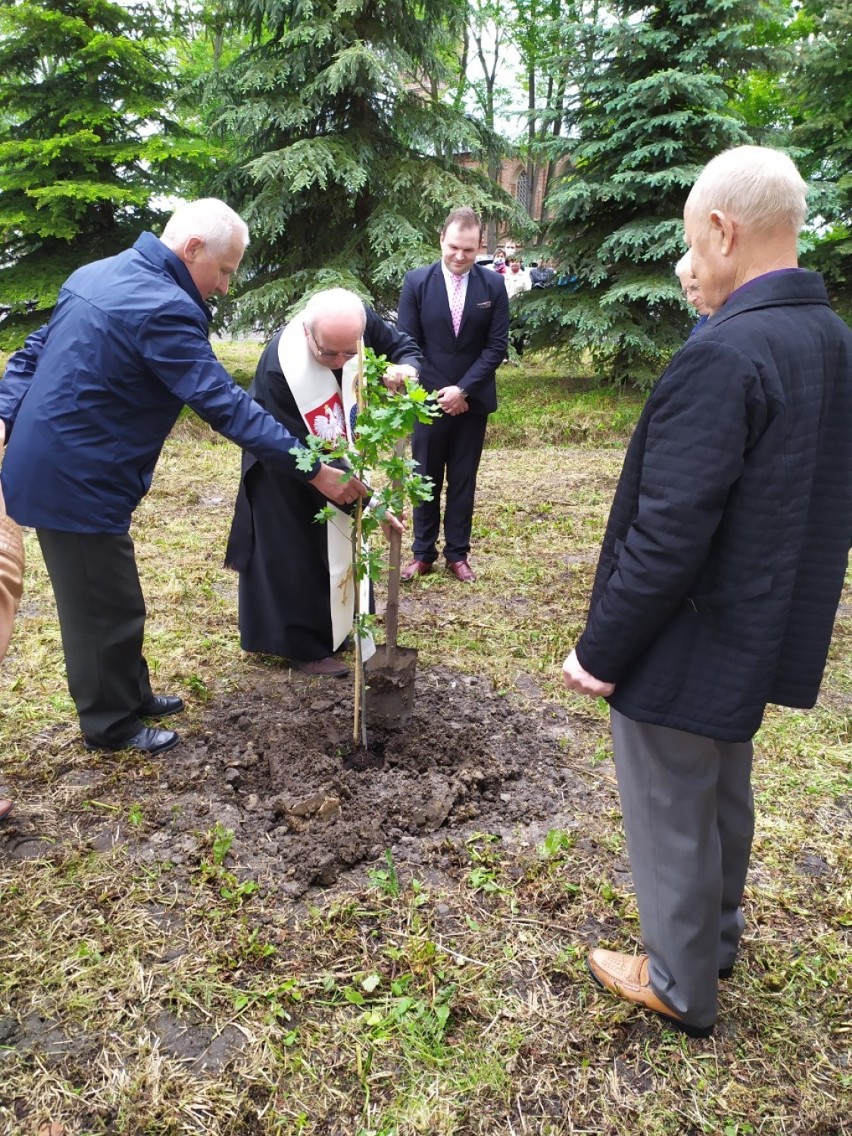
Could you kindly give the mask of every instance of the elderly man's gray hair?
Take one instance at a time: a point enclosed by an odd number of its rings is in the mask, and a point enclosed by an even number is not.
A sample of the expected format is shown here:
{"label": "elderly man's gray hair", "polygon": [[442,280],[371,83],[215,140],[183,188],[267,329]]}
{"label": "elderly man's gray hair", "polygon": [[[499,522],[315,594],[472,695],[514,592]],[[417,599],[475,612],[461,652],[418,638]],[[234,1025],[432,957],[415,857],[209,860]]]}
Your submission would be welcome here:
{"label": "elderly man's gray hair", "polygon": [[249,228],[241,217],[223,201],[213,198],[203,198],[179,206],[164,228],[161,239],[173,251],[180,251],[188,240],[195,237],[203,240],[211,253],[220,254],[228,251],[236,236],[241,240],[244,250],[249,242]]}
{"label": "elderly man's gray hair", "polygon": [[680,258],[675,267],[675,274],[683,285],[685,278],[690,278],[694,276],[692,269],[691,256],[691,251],[689,251]]}
{"label": "elderly man's gray hair", "polygon": [[302,312],[303,321],[312,331],[316,322],[327,317],[346,317],[359,320],[362,331],[366,323],[366,313],[363,302],[357,294],[341,287],[320,291],[311,296]]}
{"label": "elderly man's gray hair", "polygon": [[689,194],[686,205],[700,225],[705,223],[711,211],[716,209],[726,213],[748,227],[760,230],[790,228],[798,232],[803,226],[807,211],[807,186],[790,157],[777,149],[755,146],[741,146],[721,153],[705,166]]}

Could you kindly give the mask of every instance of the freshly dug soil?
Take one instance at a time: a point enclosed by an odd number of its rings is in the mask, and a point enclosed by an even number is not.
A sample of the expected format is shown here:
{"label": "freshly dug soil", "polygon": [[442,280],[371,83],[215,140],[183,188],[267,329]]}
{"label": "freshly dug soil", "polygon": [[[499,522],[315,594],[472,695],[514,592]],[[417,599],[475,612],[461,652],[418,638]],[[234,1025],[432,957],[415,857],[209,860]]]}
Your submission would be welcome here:
{"label": "freshly dug soil", "polygon": [[[353,747],[351,681],[312,677],[281,667],[257,665],[248,689],[212,700],[198,727],[182,732],[179,747],[149,761],[131,753],[100,755],[58,767],[55,796],[62,801],[63,829],[74,826],[96,850],[127,842],[135,859],[171,863],[175,870],[196,868],[215,831],[234,833],[226,866],[240,878],[257,880],[266,891],[299,898],[313,885],[327,886],[358,864],[380,860],[391,849],[396,861],[420,858],[424,840],[462,840],[477,830],[532,844],[552,828],[575,828],[579,815],[589,817],[612,805],[612,790],[603,793],[567,711],[540,701],[535,713],[521,707],[518,697],[495,693],[486,678],[418,667],[411,721],[398,730],[370,729],[368,708],[368,752]],[[31,827],[23,807],[16,824],[5,823],[2,838],[8,855],[24,858],[47,852],[44,838]],[[94,799],[117,801],[122,805],[105,814],[85,804]],[[527,678],[518,676],[527,698],[534,693]],[[138,823],[127,821],[132,809]]]}

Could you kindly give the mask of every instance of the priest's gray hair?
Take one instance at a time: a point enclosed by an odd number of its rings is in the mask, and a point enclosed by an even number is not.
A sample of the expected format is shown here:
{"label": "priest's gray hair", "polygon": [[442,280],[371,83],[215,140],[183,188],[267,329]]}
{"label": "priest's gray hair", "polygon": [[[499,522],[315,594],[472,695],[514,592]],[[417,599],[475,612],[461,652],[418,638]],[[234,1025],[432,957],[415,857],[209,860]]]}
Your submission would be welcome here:
{"label": "priest's gray hair", "polygon": [[160,239],[173,251],[178,252],[183,249],[187,241],[194,237],[203,240],[209,251],[215,255],[228,252],[236,236],[241,242],[244,251],[249,242],[249,228],[241,217],[223,201],[213,198],[202,198],[179,206],[166,224]]}
{"label": "priest's gray hair", "polygon": [[698,224],[707,224],[710,212],[715,209],[727,214],[743,225],[761,231],[792,229],[797,232],[802,228],[807,212],[807,186],[790,157],[781,151],[767,147],[747,145],[725,151],[713,158],[703,169],[687,198],[686,209],[692,212]]}
{"label": "priest's gray hair", "polygon": [[366,325],[366,313],[363,301],[355,292],[339,287],[320,291],[311,296],[301,314],[305,324],[312,332],[317,321],[329,317],[337,317],[341,316],[359,319],[362,332]]}

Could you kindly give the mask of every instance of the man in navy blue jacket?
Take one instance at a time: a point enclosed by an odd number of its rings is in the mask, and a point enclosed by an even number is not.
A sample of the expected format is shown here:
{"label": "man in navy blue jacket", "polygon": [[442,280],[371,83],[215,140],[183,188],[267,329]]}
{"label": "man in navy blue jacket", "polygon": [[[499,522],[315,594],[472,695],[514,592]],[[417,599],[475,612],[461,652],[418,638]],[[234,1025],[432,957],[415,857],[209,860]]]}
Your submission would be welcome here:
{"label": "man in navy blue jacket", "polygon": [[20,524],[35,527],[57,602],[69,686],[86,743],[92,748],[161,752],[178,743],[178,734],[143,724],[183,709],[181,698],[153,695],[143,653],[145,607],[129,531],[132,513],[149,488],[162,445],[185,403],[220,433],[298,480],[307,481],[337,504],[350,503],[368,491],[361,482],[318,462],[308,474],[298,471],[292,451],[298,440],[240,389],[216,359],[208,339],[210,314],[205,302],[216,293],[224,295],[248,245],[248,230],[241,218],[223,202],[205,198],[179,208],[168,222],[161,238],[145,232],[130,250],[76,270],[63,285],[51,319],[11,358],[0,388],[0,436],[9,439],[1,476],[9,514]]}
{"label": "man in navy blue jacket", "polygon": [[403,581],[432,572],[440,530],[440,496],[446,476],[446,510],[444,520],[444,554],[448,567],[461,582],[472,582],[475,577],[468,563],[477,474],[483,448],[488,414],[497,409],[496,370],[506,357],[509,323],[508,297],[501,275],[475,265],[481,242],[481,223],[471,208],[454,210],[445,220],[440,239],[442,260],[406,274],[399,303],[398,326],[419,345],[425,360],[419,379],[425,389],[436,392],[442,415],[414,428],[411,451],[421,473],[434,482],[434,498],[414,508],[413,561],[400,573]]}
{"label": "man in navy blue jacket", "polygon": [[797,268],[797,236],[806,215],[806,186],[789,158],[779,151],[747,145],[721,154],[706,166],[687,199],[684,220],[692,267],[711,315],[699,335],[691,336],[654,387],[630,443],[605,535],[585,630],[562,669],[568,689],[609,699],[616,769],[645,952],[633,955],[597,949],[588,956],[593,977],[619,997],[651,1009],[694,1037],[710,1034],[716,1019],[718,978],[731,974],[744,926],[742,902],[753,834],[752,741],[768,703],[807,708],[816,702],[846,570],[852,524],[852,333],[832,311],[821,277]]}

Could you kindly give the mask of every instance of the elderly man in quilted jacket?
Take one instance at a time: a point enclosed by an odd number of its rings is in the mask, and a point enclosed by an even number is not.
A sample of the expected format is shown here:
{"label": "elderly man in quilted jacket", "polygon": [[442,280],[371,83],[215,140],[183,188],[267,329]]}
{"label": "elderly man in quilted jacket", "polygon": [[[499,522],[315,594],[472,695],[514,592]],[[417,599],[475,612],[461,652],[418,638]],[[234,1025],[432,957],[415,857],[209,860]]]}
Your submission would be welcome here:
{"label": "elderly man in quilted jacket", "polygon": [[768,703],[808,709],[816,702],[844,578],[852,530],[852,333],[833,312],[821,276],[797,268],[797,237],[806,213],[806,188],[793,163],[779,151],[748,146],[724,152],[706,165],[688,197],[683,222],[693,270],[713,316],[676,356],[653,389],[629,446],[603,543],[586,628],[562,670],[568,689],[609,699],[618,783],[641,924],[642,954],[593,949],[588,963],[595,980],[618,997],[649,1009],[691,1036],[708,1036],[716,1022],[718,980],[732,973],[744,924],[741,906],[753,834],[752,741]]}

